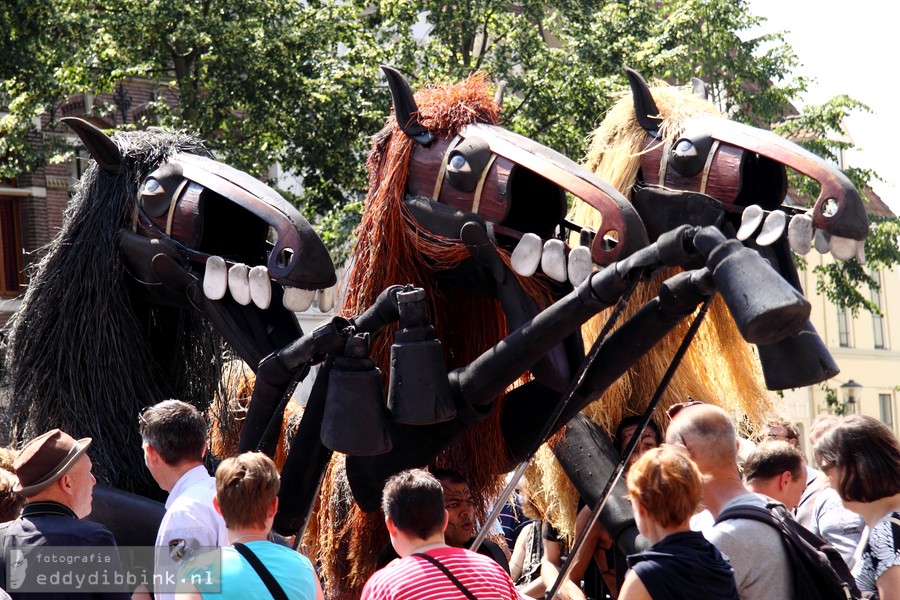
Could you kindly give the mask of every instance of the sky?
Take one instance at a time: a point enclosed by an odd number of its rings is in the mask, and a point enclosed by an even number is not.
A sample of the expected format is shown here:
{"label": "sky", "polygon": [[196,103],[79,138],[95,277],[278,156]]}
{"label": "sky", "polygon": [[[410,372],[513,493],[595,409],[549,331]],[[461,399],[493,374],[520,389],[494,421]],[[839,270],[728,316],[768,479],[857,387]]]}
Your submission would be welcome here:
{"label": "sky", "polygon": [[839,94],[847,94],[872,108],[872,114],[853,113],[845,122],[852,139],[861,150],[848,154],[847,161],[849,165],[874,169],[886,182],[874,182],[873,188],[896,215],[900,215],[900,173],[894,161],[897,154],[896,133],[890,130],[900,109],[900,87],[897,76],[900,72],[897,62],[900,31],[897,27],[898,11],[892,3],[881,0],[856,0],[840,3],[833,0],[748,0],[751,13],[768,19],[763,28],[766,32],[782,31],[801,63],[794,73],[815,79],[805,96],[796,103],[799,109],[806,103],[819,104]]}

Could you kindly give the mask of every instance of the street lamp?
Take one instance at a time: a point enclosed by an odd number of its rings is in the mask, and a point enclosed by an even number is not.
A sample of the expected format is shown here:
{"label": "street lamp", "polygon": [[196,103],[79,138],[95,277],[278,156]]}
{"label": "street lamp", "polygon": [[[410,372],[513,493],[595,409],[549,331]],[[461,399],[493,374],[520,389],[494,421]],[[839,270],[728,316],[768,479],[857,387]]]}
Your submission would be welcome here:
{"label": "street lamp", "polygon": [[859,398],[859,392],[864,386],[852,379],[851,379],[840,386],[844,404],[850,406],[850,412],[856,412],[855,406]]}

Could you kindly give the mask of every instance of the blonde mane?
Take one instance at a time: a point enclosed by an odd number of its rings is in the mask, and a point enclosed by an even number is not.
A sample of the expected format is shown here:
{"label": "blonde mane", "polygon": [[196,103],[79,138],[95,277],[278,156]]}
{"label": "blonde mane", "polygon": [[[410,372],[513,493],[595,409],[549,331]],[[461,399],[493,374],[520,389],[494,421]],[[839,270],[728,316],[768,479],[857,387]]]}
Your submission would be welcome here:
{"label": "blonde mane", "polygon": [[[773,399],[765,388],[755,349],[743,340],[724,302],[716,296],[698,333],[662,397],[653,419],[663,432],[667,424],[664,411],[671,405],[693,398],[720,406],[732,413],[738,423],[750,427],[760,424],[773,409]],[[626,94],[610,109],[602,123],[589,137],[590,143],[585,162],[587,168],[615,187],[629,200],[636,181],[647,133],[637,122],[631,94]],[[690,325],[691,318],[681,323],[600,397],[582,411],[611,436],[624,417],[644,412]],[[551,450],[544,446],[536,457],[528,476],[538,504],[563,535],[572,536],[577,502],[577,493],[564,475]],[[661,143],[674,141],[680,133],[680,124],[689,116],[700,113],[719,114],[713,105],[681,88],[656,83],[651,90],[663,121],[660,130]],[[679,269],[666,269],[639,285],[618,322],[623,323],[657,294],[660,284]],[[599,230],[598,212],[577,199],[568,217],[575,222]],[[607,309],[581,327],[586,349],[590,348],[612,311]]]}

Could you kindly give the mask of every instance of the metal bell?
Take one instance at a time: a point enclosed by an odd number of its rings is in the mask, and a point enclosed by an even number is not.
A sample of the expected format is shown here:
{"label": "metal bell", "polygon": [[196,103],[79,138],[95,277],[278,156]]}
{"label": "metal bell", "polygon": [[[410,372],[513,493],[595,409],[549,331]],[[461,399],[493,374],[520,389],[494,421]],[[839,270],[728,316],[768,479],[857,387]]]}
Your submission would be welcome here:
{"label": "metal bell", "polygon": [[695,237],[694,242],[697,248],[707,256],[707,266],[712,273],[717,288],[725,301],[738,328],[745,340],[755,344],[772,344],[798,333],[808,320],[811,306],[804,296],[779,274],[762,256],[733,239],[726,240],[720,231],[711,227],[705,227]]}
{"label": "metal bell", "polygon": [[391,349],[391,368],[388,395],[388,406],[393,421],[410,425],[428,425],[448,421],[456,417],[456,410],[449,386],[446,367],[440,342],[436,339],[434,329],[427,321],[424,290],[418,289],[408,292],[399,292],[397,296],[400,319],[400,326]]}
{"label": "metal bell", "polygon": [[368,333],[359,333],[348,338],[343,355],[336,357],[329,376],[329,382],[321,429],[321,439],[323,444],[330,449],[350,455],[368,456],[386,453],[392,449],[392,443],[388,429],[388,423],[384,402],[383,382],[380,371],[368,354]]}
{"label": "metal bell", "polygon": [[803,387],[826,381],[839,373],[839,369],[824,343],[819,336],[811,322],[807,321],[799,333],[773,344],[758,346],[759,356],[767,389],[772,390],[779,390]]}

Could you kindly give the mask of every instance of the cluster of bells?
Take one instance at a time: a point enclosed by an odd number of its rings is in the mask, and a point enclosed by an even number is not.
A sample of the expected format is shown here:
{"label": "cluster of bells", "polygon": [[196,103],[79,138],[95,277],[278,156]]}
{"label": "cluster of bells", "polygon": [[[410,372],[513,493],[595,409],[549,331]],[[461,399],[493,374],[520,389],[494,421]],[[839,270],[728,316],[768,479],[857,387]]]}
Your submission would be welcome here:
{"label": "cluster of bells", "polygon": [[393,447],[388,425],[391,421],[408,425],[429,425],[448,421],[456,417],[456,408],[451,393],[441,343],[437,340],[433,326],[428,323],[424,290],[417,288],[397,294],[400,322],[391,353],[391,362],[388,392],[385,400],[382,374],[369,355],[369,333],[355,333],[348,337],[343,353],[335,358],[330,374],[321,431],[322,443],[330,449],[350,455],[367,456],[388,453]]}

